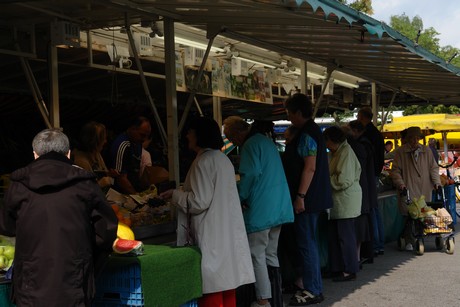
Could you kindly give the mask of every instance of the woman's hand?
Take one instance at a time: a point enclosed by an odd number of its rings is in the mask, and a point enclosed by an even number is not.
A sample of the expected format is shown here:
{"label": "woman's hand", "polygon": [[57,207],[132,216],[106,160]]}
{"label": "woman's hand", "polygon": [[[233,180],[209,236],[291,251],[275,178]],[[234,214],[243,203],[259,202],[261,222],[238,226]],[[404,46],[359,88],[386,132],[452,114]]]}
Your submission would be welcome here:
{"label": "woman's hand", "polygon": [[172,198],[173,193],[174,189],[170,189],[168,190],[163,192],[159,194],[159,197],[162,199],[168,199]]}

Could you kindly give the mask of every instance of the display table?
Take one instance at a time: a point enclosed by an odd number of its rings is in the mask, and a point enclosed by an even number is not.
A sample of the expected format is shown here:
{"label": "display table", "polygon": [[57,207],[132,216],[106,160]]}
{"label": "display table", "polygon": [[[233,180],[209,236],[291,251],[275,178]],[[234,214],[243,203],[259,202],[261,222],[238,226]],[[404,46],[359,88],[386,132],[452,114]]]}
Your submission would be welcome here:
{"label": "display table", "polygon": [[4,277],[1,277],[0,280],[0,306],[3,307],[12,307],[17,306],[10,302],[11,281],[9,280],[5,280]]}
{"label": "display table", "polygon": [[[135,301],[130,303],[123,302],[124,304],[134,306],[150,306],[175,307],[202,296],[201,265],[201,254],[197,248],[191,247],[174,247],[155,245],[144,245],[144,255],[135,257],[114,255],[110,257],[106,267],[96,282],[96,306],[97,300],[116,295],[119,287],[127,287],[142,288],[132,290],[130,301]],[[110,279],[116,279],[113,284]]]}
{"label": "display table", "polygon": [[385,243],[397,241],[404,228],[404,217],[400,214],[398,206],[398,197],[395,190],[384,192],[378,195],[378,201],[379,211],[383,222],[385,239]]}

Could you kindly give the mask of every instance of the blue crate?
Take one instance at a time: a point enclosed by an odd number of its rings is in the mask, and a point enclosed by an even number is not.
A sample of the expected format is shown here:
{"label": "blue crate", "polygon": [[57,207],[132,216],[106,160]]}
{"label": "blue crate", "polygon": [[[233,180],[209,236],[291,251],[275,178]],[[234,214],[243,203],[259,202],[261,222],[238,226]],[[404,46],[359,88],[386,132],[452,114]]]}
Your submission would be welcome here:
{"label": "blue crate", "polygon": [[93,305],[95,307],[134,306],[144,306],[144,300],[141,283],[141,272],[139,264],[135,263],[122,265],[111,265],[110,262],[96,281],[96,293]]}
{"label": "blue crate", "polygon": [[197,300],[192,300],[179,306],[180,307],[198,307],[198,303]]}

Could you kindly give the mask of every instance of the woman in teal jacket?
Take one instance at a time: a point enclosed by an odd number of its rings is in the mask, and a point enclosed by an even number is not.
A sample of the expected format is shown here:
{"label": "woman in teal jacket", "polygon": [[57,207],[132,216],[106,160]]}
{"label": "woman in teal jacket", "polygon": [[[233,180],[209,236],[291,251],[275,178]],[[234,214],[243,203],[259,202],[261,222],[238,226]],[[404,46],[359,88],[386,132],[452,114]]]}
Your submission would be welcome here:
{"label": "woman in teal jacket", "polygon": [[277,255],[278,239],[282,224],[293,222],[294,218],[290,194],[280,156],[273,141],[267,136],[252,129],[244,120],[238,117],[233,116],[224,120],[224,132],[228,139],[237,146],[241,146],[241,155],[239,168],[240,180],[238,184],[238,190],[243,209],[243,214],[249,241],[256,279],[255,285],[257,302],[250,306],[266,306],[270,298],[271,306],[282,306],[282,300],[281,289],[277,288],[276,293],[272,293],[270,283],[269,274],[280,279],[279,264]]}
{"label": "woman in teal jacket", "polygon": [[323,134],[325,139],[327,148],[330,150],[331,154],[329,169],[333,201],[333,207],[330,212],[330,223],[329,256],[331,272],[339,273],[337,277],[332,280],[336,281],[343,281],[354,280],[359,269],[355,227],[355,219],[361,214],[362,192],[359,182],[361,172],[361,168],[358,160],[353,150],[346,140],[346,135],[339,127],[335,126],[326,129]]}

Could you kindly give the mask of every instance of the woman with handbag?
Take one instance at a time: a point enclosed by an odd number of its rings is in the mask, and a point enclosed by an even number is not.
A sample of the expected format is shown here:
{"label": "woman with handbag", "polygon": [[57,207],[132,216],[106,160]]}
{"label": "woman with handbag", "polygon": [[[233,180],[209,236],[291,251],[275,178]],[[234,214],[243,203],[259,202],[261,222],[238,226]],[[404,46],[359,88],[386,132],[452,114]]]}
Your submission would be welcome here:
{"label": "woman with handbag", "polygon": [[182,189],[169,190],[159,195],[164,198],[172,198],[172,202],[178,206],[178,245],[194,243],[201,249],[202,256],[201,269],[202,273],[203,295],[198,302],[199,306],[217,306],[232,307],[236,306],[235,290],[238,286],[255,282],[251,256],[234,174],[234,167],[226,155],[221,152],[223,141],[218,124],[212,119],[202,117],[192,120],[188,128],[187,138],[189,148],[197,154],[188,172]]}

